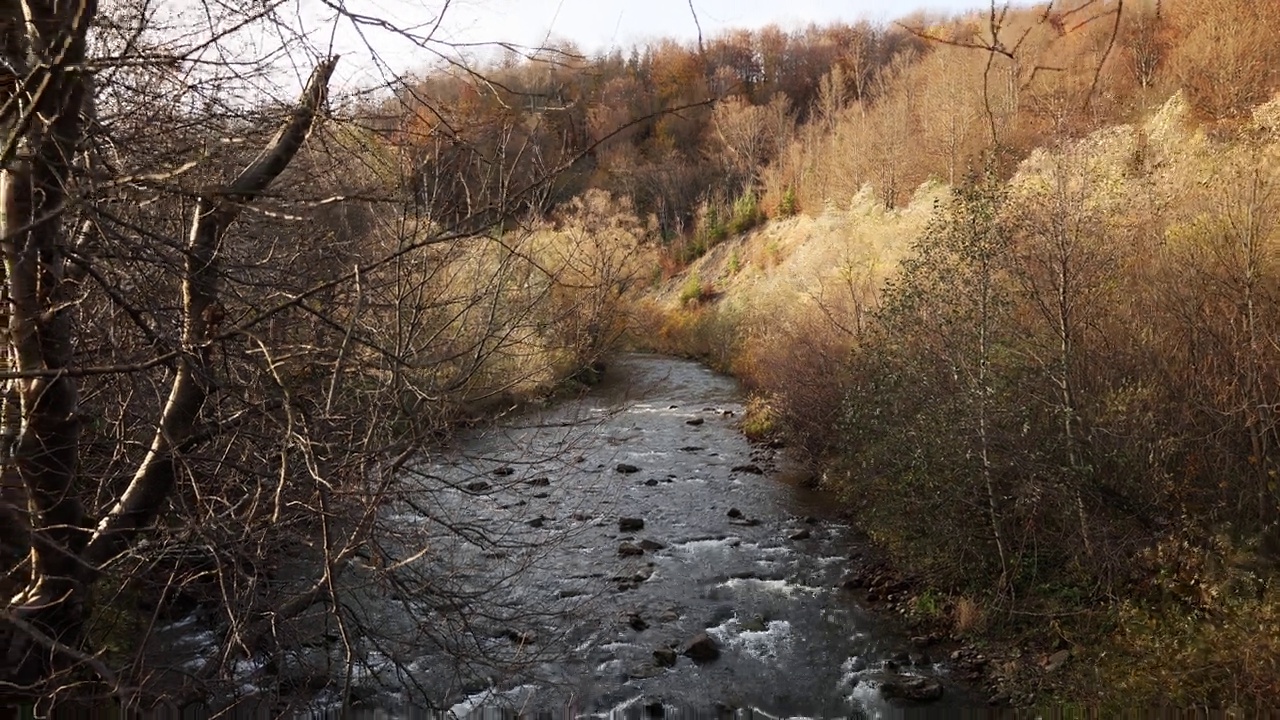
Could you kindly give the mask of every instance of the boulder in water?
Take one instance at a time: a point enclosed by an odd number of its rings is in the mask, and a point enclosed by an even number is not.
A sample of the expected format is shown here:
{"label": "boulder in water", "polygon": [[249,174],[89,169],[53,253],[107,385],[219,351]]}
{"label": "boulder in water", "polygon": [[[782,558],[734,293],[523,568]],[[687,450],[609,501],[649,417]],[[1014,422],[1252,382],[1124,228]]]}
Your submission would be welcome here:
{"label": "boulder in water", "polygon": [[644,550],[635,544],[629,543],[622,543],[618,549],[618,555],[620,556],[627,557],[640,556],[644,554]]}
{"label": "boulder in water", "polygon": [[903,676],[898,676],[887,680],[881,683],[879,689],[881,696],[887,700],[915,703],[927,703],[936,701],[942,697],[944,690],[940,682],[930,678]]}
{"label": "boulder in water", "polygon": [[639,472],[640,468],[634,465],[623,463],[618,463],[615,468],[615,472],[622,474],[631,474]]}
{"label": "boulder in water", "polygon": [[520,631],[513,629],[507,629],[502,632],[502,636],[514,643],[518,645],[529,645],[536,642],[536,636],[534,632],[530,631]]}
{"label": "boulder in water", "polygon": [[697,663],[702,663],[714,661],[720,657],[720,649],[718,644],[711,636],[704,632],[693,637],[685,646],[682,653]]}
{"label": "boulder in water", "polygon": [[642,664],[628,671],[628,676],[632,679],[646,679],[658,676],[664,673],[664,669],[653,664]]}
{"label": "boulder in water", "polygon": [[645,525],[644,520],[640,518],[621,517],[618,521],[619,530],[622,532],[635,532],[643,529]]}

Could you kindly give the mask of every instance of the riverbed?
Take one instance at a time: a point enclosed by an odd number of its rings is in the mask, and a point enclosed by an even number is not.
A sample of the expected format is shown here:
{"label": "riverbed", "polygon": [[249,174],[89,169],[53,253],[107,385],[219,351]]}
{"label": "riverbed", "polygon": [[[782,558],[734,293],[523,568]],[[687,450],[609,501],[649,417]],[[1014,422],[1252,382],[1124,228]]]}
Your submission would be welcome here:
{"label": "riverbed", "polygon": [[[356,645],[342,650],[342,686],[359,686],[359,704],[396,713],[427,708],[473,718],[528,714],[643,717],[737,713],[757,717],[885,717],[953,711],[971,704],[961,688],[949,682],[947,665],[913,647],[897,624],[869,613],[840,585],[862,545],[827,497],[804,486],[802,470],[781,451],[750,444],[738,430],[745,396],[736,381],[691,361],[636,353],[613,360],[601,384],[579,398],[564,400],[461,434],[449,450],[425,456],[407,468],[399,499],[384,512],[380,570],[352,580],[346,606],[362,631]],[[907,682],[942,695],[925,706],[886,699],[883,685]],[[332,669],[336,648],[310,647],[293,665],[314,665],[317,654]],[[314,704],[322,708],[342,702],[333,685],[315,691]]]}

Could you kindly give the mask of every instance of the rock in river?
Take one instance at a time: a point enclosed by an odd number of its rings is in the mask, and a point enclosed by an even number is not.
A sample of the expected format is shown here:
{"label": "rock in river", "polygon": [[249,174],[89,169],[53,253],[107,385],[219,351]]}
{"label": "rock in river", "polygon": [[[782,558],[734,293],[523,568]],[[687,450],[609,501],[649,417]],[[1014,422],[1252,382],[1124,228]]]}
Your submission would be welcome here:
{"label": "rock in river", "polygon": [[622,543],[618,549],[618,555],[625,557],[640,556],[644,554],[644,550],[635,544],[629,543]]}
{"label": "rock in river", "polygon": [[664,673],[664,669],[652,664],[644,664],[636,667],[627,672],[630,678],[640,680],[655,677]]}
{"label": "rock in river", "polygon": [[742,465],[738,465],[731,468],[731,472],[739,473],[745,473],[757,475],[763,475],[764,473],[763,469],[754,464],[744,464]]}
{"label": "rock in river", "polygon": [[639,472],[640,468],[634,465],[623,463],[619,463],[615,468],[615,472],[622,474],[630,474]]}
{"label": "rock in river", "polygon": [[520,631],[513,629],[506,629],[501,632],[501,636],[519,645],[529,645],[535,643],[537,639],[535,633],[531,631]]}
{"label": "rock in river", "polygon": [[645,525],[644,520],[640,518],[621,517],[618,521],[619,530],[622,532],[635,532],[643,529]]}
{"label": "rock in river", "polygon": [[895,700],[918,703],[926,703],[935,701],[941,698],[943,694],[943,686],[936,680],[930,678],[903,676],[899,676],[884,681],[879,688],[881,696],[888,700]]}
{"label": "rock in river", "polygon": [[695,426],[703,425],[705,421],[704,418],[696,417],[685,421],[685,425]]}
{"label": "rock in river", "polygon": [[718,643],[706,633],[704,632],[693,637],[685,646],[682,654],[690,658],[697,663],[712,662],[720,657],[720,649]]}

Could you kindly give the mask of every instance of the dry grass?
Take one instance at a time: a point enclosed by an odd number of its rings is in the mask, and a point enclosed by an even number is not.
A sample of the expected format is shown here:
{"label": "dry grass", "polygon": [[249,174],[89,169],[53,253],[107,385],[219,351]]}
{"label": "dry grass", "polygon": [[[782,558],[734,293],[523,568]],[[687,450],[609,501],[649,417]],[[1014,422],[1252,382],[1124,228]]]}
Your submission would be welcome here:
{"label": "dry grass", "polygon": [[983,607],[975,600],[967,596],[959,596],[953,600],[951,611],[954,629],[957,634],[966,635],[979,633],[986,627],[987,617]]}
{"label": "dry grass", "polygon": [[778,420],[774,411],[770,406],[767,400],[758,395],[753,395],[745,405],[740,427],[744,435],[752,441],[760,442],[768,439],[779,430]]}
{"label": "dry grass", "polygon": [[[879,290],[928,221],[936,200],[946,195],[946,188],[928,183],[919,189],[910,205],[888,212],[868,191],[858,195],[848,209],[828,211],[816,217],[801,215],[773,222],[751,233],[725,240],[658,288],[651,301],[666,319],[648,336],[654,349],[706,359],[718,368],[730,370],[760,394],[762,404],[770,408],[770,423],[787,429],[790,438],[816,454],[825,454],[833,446],[842,397],[840,378],[844,361],[878,301]],[[714,294],[702,291],[714,286]]]}

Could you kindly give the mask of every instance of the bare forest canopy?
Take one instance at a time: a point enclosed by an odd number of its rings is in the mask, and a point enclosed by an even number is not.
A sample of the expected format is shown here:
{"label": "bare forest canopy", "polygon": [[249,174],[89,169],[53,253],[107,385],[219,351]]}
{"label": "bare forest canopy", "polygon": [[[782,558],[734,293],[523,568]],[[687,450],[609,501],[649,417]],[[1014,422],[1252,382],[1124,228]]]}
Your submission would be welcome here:
{"label": "bare forest canopy", "polygon": [[628,200],[641,217],[653,219],[667,243],[701,243],[721,233],[745,195],[763,215],[820,210],[827,201],[842,203],[869,184],[888,208],[901,203],[925,180],[957,181],[974,159],[997,142],[1008,168],[1036,146],[1133,118],[1181,89],[1202,119],[1228,122],[1239,118],[1277,86],[1275,49],[1265,40],[1277,22],[1264,3],[1247,0],[1106,0],[985,11],[954,17],[912,16],[895,23],[817,26],[788,32],[777,27],[735,31],[692,43],[660,41],[586,58],[569,45],[526,55],[511,52],[488,68],[410,78],[396,100],[382,107],[383,135],[423,177],[438,177],[435,168],[449,167],[459,184],[415,188],[425,198],[462,207],[508,191],[521,180],[565,164],[569,170],[521,201],[534,213],[546,213],[589,186]]}

